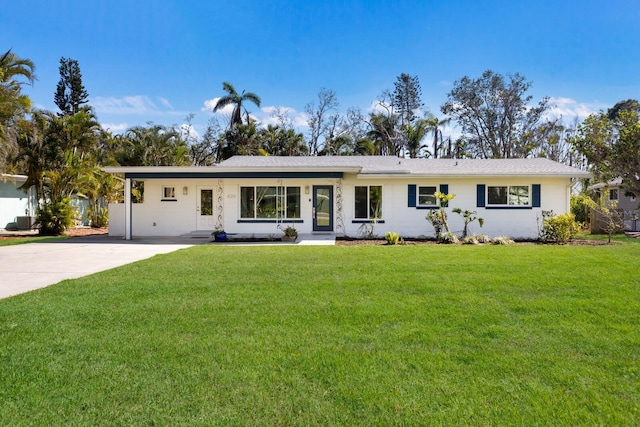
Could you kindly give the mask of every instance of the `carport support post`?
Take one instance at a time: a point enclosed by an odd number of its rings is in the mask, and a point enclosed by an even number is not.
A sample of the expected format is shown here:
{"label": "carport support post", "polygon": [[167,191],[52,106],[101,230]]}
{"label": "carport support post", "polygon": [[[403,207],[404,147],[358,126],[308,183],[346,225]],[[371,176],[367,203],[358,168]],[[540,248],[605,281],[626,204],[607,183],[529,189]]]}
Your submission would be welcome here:
{"label": "carport support post", "polygon": [[132,209],[131,186],[131,178],[125,178],[124,200],[125,206],[124,218],[125,232],[125,240],[131,240],[132,234],[131,232],[132,228]]}

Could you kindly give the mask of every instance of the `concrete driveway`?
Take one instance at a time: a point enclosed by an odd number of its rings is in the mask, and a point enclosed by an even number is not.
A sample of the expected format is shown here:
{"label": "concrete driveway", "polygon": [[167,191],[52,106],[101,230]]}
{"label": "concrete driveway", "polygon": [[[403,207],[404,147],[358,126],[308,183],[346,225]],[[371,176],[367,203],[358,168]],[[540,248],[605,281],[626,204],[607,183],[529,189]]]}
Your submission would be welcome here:
{"label": "concrete driveway", "polygon": [[0,299],[54,284],[66,279],[73,279],[151,257],[157,254],[168,253],[197,244],[206,243],[209,239],[161,238],[152,238],[128,241],[103,235],[100,236],[77,237],[65,240],[47,243],[32,243],[0,247]]}

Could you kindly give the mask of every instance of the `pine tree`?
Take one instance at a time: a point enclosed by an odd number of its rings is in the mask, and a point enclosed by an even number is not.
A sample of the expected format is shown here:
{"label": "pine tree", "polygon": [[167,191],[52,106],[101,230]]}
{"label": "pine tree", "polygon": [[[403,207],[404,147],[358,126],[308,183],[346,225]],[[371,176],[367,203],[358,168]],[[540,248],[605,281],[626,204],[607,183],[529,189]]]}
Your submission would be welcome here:
{"label": "pine tree", "polygon": [[403,72],[401,75],[397,77],[393,94],[393,102],[394,112],[399,115],[401,128],[403,128],[411,123],[415,117],[414,110],[421,108],[423,104],[421,100],[421,88],[417,75],[411,76]]}
{"label": "pine tree", "polygon": [[54,97],[55,103],[61,111],[61,115],[74,115],[80,110],[82,105],[88,103],[88,93],[85,89],[82,83],[82,75],[77,60],[63,57],[60,60],[60,68],[59,66],[60,77]]}

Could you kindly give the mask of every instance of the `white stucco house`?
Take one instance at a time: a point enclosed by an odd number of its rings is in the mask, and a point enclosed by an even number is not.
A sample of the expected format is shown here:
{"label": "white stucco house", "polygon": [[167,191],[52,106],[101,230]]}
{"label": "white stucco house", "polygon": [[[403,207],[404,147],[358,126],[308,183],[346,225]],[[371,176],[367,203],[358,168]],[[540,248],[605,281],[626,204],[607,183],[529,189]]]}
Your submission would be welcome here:
{"label": "white stucco house", "polygon": [[[362,224],[373,223],[375,235],[394,230],[404,237],[435,236],[433,228],[425,218],[430,209],[437,209],[435,191],[457,195],[446,208],[449,212],[456,207],[477,212],[485,221],[482,230],[475,222],[469,232],[481,232],[492,237],[506,235],[515,238],[531,239],[538,237],[538,221],[542,210],[552,210],[558,214],[569,212],[571,188],[575,179],[591,176],[587,172],[545,159],[406,159],[388,156],[313,157],[285,157],[235,156],[213,167],[104,167],[105,171],[122,176],[126,182],[124,203],[109,205],[109,234],[130,239],[139,236],[177,236],[192,233],[207,233],[222,227],[228,234],[257,235],[281,235],[283,226],[292,225],[301,233],[327,233],[358,237],[362,230]],[[133,181],[144,181],[143,203],[132,203],[131,188]],[[449,221],[453,232],[461,232],[463,225],[462,217],[449,213]]]}

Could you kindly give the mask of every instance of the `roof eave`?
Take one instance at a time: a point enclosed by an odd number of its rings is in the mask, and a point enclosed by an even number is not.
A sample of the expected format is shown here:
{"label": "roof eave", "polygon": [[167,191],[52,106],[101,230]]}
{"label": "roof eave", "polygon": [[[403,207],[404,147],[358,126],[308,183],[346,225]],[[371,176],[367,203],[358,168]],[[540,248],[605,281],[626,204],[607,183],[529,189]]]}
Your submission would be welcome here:
{"label": "roof eave", "polygon": [[269,172],[316,172],[321,173],[326,172],[357,173],[361,171],[362,167],[338,167],[334,166],[306,167],[295,166],[271,167],[247,167],[191,166],[110,166],[100,168],[105,172],[113,174],[144,173],[161,173],[165,174],[169,173],[178,175],[182,173],[198,174],[225,173],[237,173],[250,172],[254,173]]}

